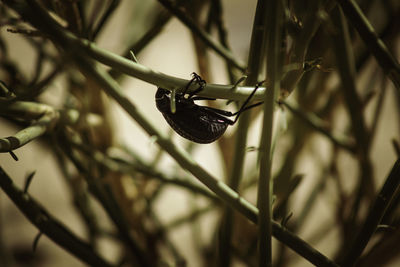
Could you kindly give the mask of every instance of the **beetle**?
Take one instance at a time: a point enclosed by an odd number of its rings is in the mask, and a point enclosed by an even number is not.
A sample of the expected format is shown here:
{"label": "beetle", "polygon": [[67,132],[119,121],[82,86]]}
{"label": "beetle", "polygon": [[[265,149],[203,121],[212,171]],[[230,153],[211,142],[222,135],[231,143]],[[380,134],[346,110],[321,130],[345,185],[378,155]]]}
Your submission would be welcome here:
{"label": "beetle", "polygon": [[[196,96],[204,87],[206,83],[198,74],[192,73],[193,77],[186,86],[183,92],[175,94],[175,99],[176,109],[174,113],[171,110],[171,106],[170,91],[163,88],[159,87],[155,95],[156,107],[160,111],[167,122],[179,135],[191,141],[202,144],[212,143],[223,135],[228,126],[234,125],[242,112],[259,105],[264,102],[260,102],[252,105],[246,106],[253,96],[261,83],[257,84],[255,88],[238,111],[234,113],[206,106],[201,106],[194,103],[197,100],[216,100],[212,98]],[[185,97],[188,89],[193,82],[197,83],[199,87]],[[236,116],[233,120],[226,118]]]}

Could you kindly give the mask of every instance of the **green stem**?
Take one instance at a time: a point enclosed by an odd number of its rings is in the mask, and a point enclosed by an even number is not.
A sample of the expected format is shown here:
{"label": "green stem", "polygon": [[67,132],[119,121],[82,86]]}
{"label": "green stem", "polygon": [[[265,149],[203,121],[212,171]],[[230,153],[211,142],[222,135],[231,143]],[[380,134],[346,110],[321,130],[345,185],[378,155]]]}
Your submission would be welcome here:
{"label": "green stem", "polygon": [[280,52],[282,34],[281,29],[281,25],[283,18],[283,7],[281,1],[268,1],[266,8],[266,25],[268,25],[267,34],[267,59],[268,59],[266,76],[271,86],[270,90],[266,90],[264,104],[264,115],[260,143],[259,149],[260,159],[260,172],[258,185],[257,206],[259,210],[259,219],[258,223],[259,241],[258,245],[259,253],[259,266],[272,266],[272,251],[271,236],[272,230],[271,226],[272,180],[271,168],[272,164],[272,142],[273,124],[274,108],[276,101],[276,97],[280,88],[281,62],[281,50]]}
{"label": "green stem", "polygon": [[23,146],[24,145],[44,134],[55,125],[58,121],[60,115],[58,111],[47,105],[43,104],[39,104],[34,102],[29,102],[17,101],[9,104],[1,105],[0,108],[0,114],[8,115],[8,116],[12,114],[17,117],[23,117],[21,118],[36,120],[33,124],[29,126],[18,132],[12,136],[6,137],[0,139],[0,152],[9,152]]}
{"label": "green stem", "polygon": [[[137,78],[163,88],[171,90],[175,88],[183,88],[188,84],[189,80],[173,77],[160,72],[155,71],[140,64],[100,48],[96,44],[84,39],[79,39],[68,33],[65,37],[70,41],[81,48],[84,48],[88,55],[102,63],[130,76]],[[244,101],[250,94],[255,87],[244,86],[240,86],[232,90],[233,85],[227,85],[209,84],[207,83],[203,90],[197,94],[201,96],[222,99],[227,99],[240,101]],[[265,89],[264,87],[260,87],[254,96],[254,100],[261,100]],[[193,85],[188,91],[193,90],[197,88]]]}
{"label": "green stem", "polygon": [[[249,54],[248,67],[246,72],[248,76],[245,82],[245,85],[255,85],[258,81],[259,71],[262,65],[265,53],[264,44],[265,46],[265,12],[266,0],[259,0],[257,4],[256,12],[253,24],[252,34]],[[242,175],[244,162],[246,151],[246,143],[248,130],[250,123],[251,112],[247,112],[242,114],[238,122],[238,129],[236,135],[234,155],[231,172],[228,181],[229,186],[235,191],[238,189]],[[230,256],[231,238],[234,221],[233,210],[228,207],[225,211],[222,225],[220,243],[220,266],[230,266]]]}

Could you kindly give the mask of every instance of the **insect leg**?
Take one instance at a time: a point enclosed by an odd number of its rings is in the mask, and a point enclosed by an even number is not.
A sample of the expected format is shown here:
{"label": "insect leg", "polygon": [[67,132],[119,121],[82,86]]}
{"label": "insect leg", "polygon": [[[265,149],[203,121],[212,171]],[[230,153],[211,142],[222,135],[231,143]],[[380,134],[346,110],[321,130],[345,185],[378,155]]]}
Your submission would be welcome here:
{"label": "insect leg", "polygon": [[199,75],[194,72],[192,74],[193,77],[186,86],[184,91],[183,94],[184,95],[185,95],[187,91],[190,87],[193,82],[196,82],[199,86],[196,90],[189,94],[189,98],[196,94],[203,89],[206,83]]}
{"label": "insect leg", "polygon": [[244,111],[252,108],[262,104],[264,102],[260,102],[253,104],[244,108],[241,110],[234,113],[233,113],[229,111],[221,110],[219,109],[206,106],[202,106],[203,109],[208,110],[221,115],[229,117],[234,116]]}
{"label": "insect leg", "polygon": [[263,81],[258,83],[257,83],[254,89],[247,99],[245,101],[241,107],[238,112],[237,112],[232,115],[236,115],[236,118],[234,120],[234,124],[237,121],[241,113],[246,110],[259,105],[263,102],[261,102],[248,106],[247,108],[246,106],[249,102],[261,84],[265,82]]}
{"label": "insect leg", "polygon": [[203,97],[198,96],[190,98],[195,101],[196,100],[217,100],[215,98]]}
{"label": "insect leg", "polygon": [[206,106],[201,106],[202,109],[210,111],[224,116],[228,116],[228,117],[236,115],[237,111],[236,113],[233,113],[229,111],[221,110],[219,109]]}
{"label": "insect leg", "polygon": [[[228,111],[218,109],[210,107],[205,106],[201,106],[201,108],[203,111],[211,113],[211,116],[215,118],[219,119],[224,122],[230,125],[233,125],[235,122],[230,119],[226,118],[234,115],[234,114]],[[224,117],[225,115],[226,117]]]}
{"label": "insect leg", "polygon": [[253,104],[242,109],[232,114],[231,116],[235,116],[236,115],[240,113],[238,112],[242,113],[242,112],[252,108],[260,105],[264,103],[265,102],[259,102],[254,104]]}
{"label": "insect leg", "polygon": [[183,95],[185,95],[187,91],[190,86],[196,79],[196,77],[193,77],[188,83],[186,86],[184,92],[183,90]]}
{"label": "insect leg", "polygon": [[192,98],[193,95],[195,95],[199,92],[204,89],[204,87],[206,84],[205,80],[204,80],[197,74],[196,73],[192,73],[192,75],[193,75],[196,82],[199,86],[196,90],[190,93],[188,98]]}

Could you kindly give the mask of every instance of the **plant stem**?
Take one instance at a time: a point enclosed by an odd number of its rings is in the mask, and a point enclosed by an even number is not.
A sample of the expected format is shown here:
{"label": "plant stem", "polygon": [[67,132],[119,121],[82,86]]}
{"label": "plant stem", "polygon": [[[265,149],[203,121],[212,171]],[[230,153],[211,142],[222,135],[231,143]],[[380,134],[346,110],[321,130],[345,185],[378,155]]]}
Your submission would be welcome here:
{"label": "plant stem", "polygon": [[[253,85],[258,82],[259,72],[262,66],[265,53],[264,44],[265,46],[265,12],[266,0],[258,0],[257,5],[256,12],[253,24],[252,34],[250,46],[248,65],[246,72],[248,76],[245,81],[245,85]],[[250,111],[242,114],[238,122],[238,129],[236,135],[234,155],[231,172],[228,181],[229,186],[234,190],[238,189],[242,175],[244,162],[246,151],[246,143],[248,130],[250,123]],[[234,220],[233,211],[229,206],[225,211],[222,224],[220,243],[220,266],[230,266],[230,256],[231,238]]]}
{"label": "plant stem", "polygon": [[[170,139],[161,134],[136,108],[123,94],[117,83],[105,72],[98,69],[94,69],[92,65],[86,64],[82,60],[84,57],[77,55],[77,61],[79,58],[80,66],[101,85],[105,92],[115,99],[121,106],[148,134],[156,137],[156,142],[169,154],[174,158],[179,165],[191,173],[227,204],[242,214],[252,222],[257,223],[259,215],[258,209],[225,184],[215,178],[195,162],[186,151],[170,142]],[[277,239],[283,242],[295,251],[317,266],[338,266],[333,262],[327,258],[298,237],[281,227],[278,223],[271,221],[272,227],[272,232]]]}
{"label": "plant stem", "polygon": [[17,117],[29,118],[36,121],[31,125],[18,132],[12,136],[4,138],[0,138],[0,152],[9,152],[23,146],[31,141],[44,134],[55,125],[58,121],[60,115],[58,111],[47,105],[43,104],[39,104],[34,102],[29,102],[17,101],[9,104],[4,104],[0,106],[0,114],[6,114],[8,115],[13,114]]}
{"label": "plant stem", "polygon": [[396,60],[390,53],[388,49],[381,39],[377,35],[374,29],[358,5],[354,0],[336,0],[340,5],[345,15],[350,22],[357,31],[362,39],[363,39],[364,43],[375,57],[379,64],[392,81],[396,88],[400,91],[400,65]]}
{"label": "plant stem", "polygon": [[258,187],[257,206],[259,210],[258,233],[259,231],[259,266],[272,266],[271,221],[272,185],[272,176],[271,172],[272,160],[272,142],[273,124],[274,108],[276,101],[276,97],[280,88],[281,62],[281,37],[282,39],[281,25],[283,17],[283,7],[281,1],[268,1],[266,8],[266,25],[268,25],[267,32],[267,59],[268,59],[266,76],[271,85],[270,90],[266,90],[264,98],[264,115],[259,149],[260,157],[260,171]]}
{"label": "plant stem", "polygon": [[10,178],[0,166],[0,186],[3,190],[21,211],[39,230],[57,244],[87,264],[93,266],[102,266],[107,267],[112,265],[108,263],[96,253],[90,245],[86,243],[76,236],[60,222],[52,216],[38,203],[31,197],[15,186]]}
{"label": "plant stem", "polygon": [[[371,140],[369,136],[369,132],[363,114],[363,104],[357,92],[356,83],[356,72],[353,52],[348,27],[343,13],[340,7],[335,7],[331,14],[333,22],[335,26],[335,33],[333,37],[333,47],[336,54],[336,59],[341,81],[341,87],[346,105],[351,121],[351,127],[356,143],[355,148],[355,154],[358,158],[359,170],[359,174],[354,200],[349,218],[348,219],[348,224],[353,227],[357,227],[357,216],[360,210],[360,206],[363,199],[370,192],[374,192],[372,165],[369,156],[371,144]],[[348,248],[344,246],[343,248],[344,252]]]}
{"label": "plant stem", "polygon": [[153,168],[146,164],[140,164],[133,162],[127,162],[122,159],[116,160],[113,159],[108,156],[100,151],[90,147],[86,146],[82,142],[71,141],[71,145],[78,148],[82,152],[89,157],[98,164],[104,166],[110,171],[122,173],[130,175],[133,177],[138,173],[140,173],[150,177],[153,177],[161,181],[162,183],[175,185],[183,188],[189,190],[189,192],[196,193],[202,195],[207,198],[214,201],[218,199],[215,195],[208,190],[193,183],[189,182],[182,178],[171,178]]}
{"label": "plant stem", "polygon": [[385,212],[391,201],[391,200],[400,184],[400,160],[397,160],[394,165],[383,186],[376,198],[375,202],[370,209],[365,221],[363,225],[349,250],[344,259],[343,264],[345,267],[354,265],[367,245],[372,236],[376,230]]}
{"label": "plant stem", "polygon": [[[169,90],[180,88],[184,88],[188,84],[189,80],[179,78],[167,75],[163,73],[155,71],[143,65],[134,62],[128,59],[100,48],[94,43],[86,39],[76,37],[75,35],[62,28],[58,23],[44,12],[42,12],[44,17],[38,16],[29,9],[32,4],[31,2],[26,11],[24,1],[17,1],[17,4],[12,1],[9,4],[10,7],[20,11],[22,16],[26,17],[34,25],[49,35],[53,42],[59,45],[64,45],[68,44],[68,48],[64,51],[74,54],[75,50],[80,50],[94,59],[121,72],[139,79]],[[239,86],[233,89],[231,85],[206,84],[204,88],[198,95],[212,98],[223,99],[227,99],[239,101],[244,101],[253,92],[254,87],[243,87]],[[262,100],[265,87],[260,87],[252,98],[255,100]],[[197,89],[196,85],[194,84],[189,88],[188,92]]]}
{"label": "plant stem", "polygon": [[[189,80],[179,78],[167,75],[163,73],[155,71],[140,64],[100,48],[96,44],[84,39],[77,39],[72,35],[69,34],[65,37],[80,47],[85,49],[88,55],[102,63],[128,75],[150,83],[163,88],[171,90],[175,88],[183,88],[188,84]],[[232,85],[220,85],[207,83],[203,90],[197,94],[200,96],[222,99],[227,99],[240,101],[244,101],[249,96],[253,89],[253,87],[243,86],[239,86],[232,90]],[[257,100],[261,100],[263,96],[263,92],[265,91],[265,87],[260,87],[252,99]],[[189,88],[189,91],[196,89],[195,84]]]}
{"label": "plant stem", "polygon": [[281,101],[280,103],[289,109],[293,114],[297,116],[304,121],[307,125],[328,138],[331,142],[340,147],[350,152],[355,152],[355,144],[354,140],[350,138],[343,134],[337,134],[331,133],[329,129],[327,124],[315,114],[310,112],[305,112],[301,110],[296,106],[292,105],[285,101]]}
{"label": "plant stem", "polygon": [[239,62],[231,52],[226,48],[218,43],[213,39],[211,37],[207,32],[197,26],[191,18],[175,4],[169,0],[157,0],[173,14],[185,25],[191,30],[191,32],[197,36],[205,43],[226,60],[234,66],[240,70],[244,71],[245,67],[243,63]]}

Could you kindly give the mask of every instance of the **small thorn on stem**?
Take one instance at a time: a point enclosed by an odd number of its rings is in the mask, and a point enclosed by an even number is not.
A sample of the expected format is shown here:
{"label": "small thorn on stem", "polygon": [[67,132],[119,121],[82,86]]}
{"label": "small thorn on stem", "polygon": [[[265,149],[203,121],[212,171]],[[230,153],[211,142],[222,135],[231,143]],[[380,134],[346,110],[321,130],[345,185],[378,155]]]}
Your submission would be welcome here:
{"label": "small thorn on stem", "polygon": [[33,252],[35,252],[38,244],[39,240],[43,233],[41,232],[39,232],[36,236],[33,242],[32,248]]}
{"label": "small thorn on stem", "polygon": [[17,161],[19,160],[17,156],[13,151],[9,151],[9,153],[14,160]]}
{"label": "small thorn on stem", "polygon": [[24,194],[27,194],[28,190],[29,187],[34,176],[36,172],[37,171],[34,171],[28,175],[25,182],[24,191],[23,189]]}

